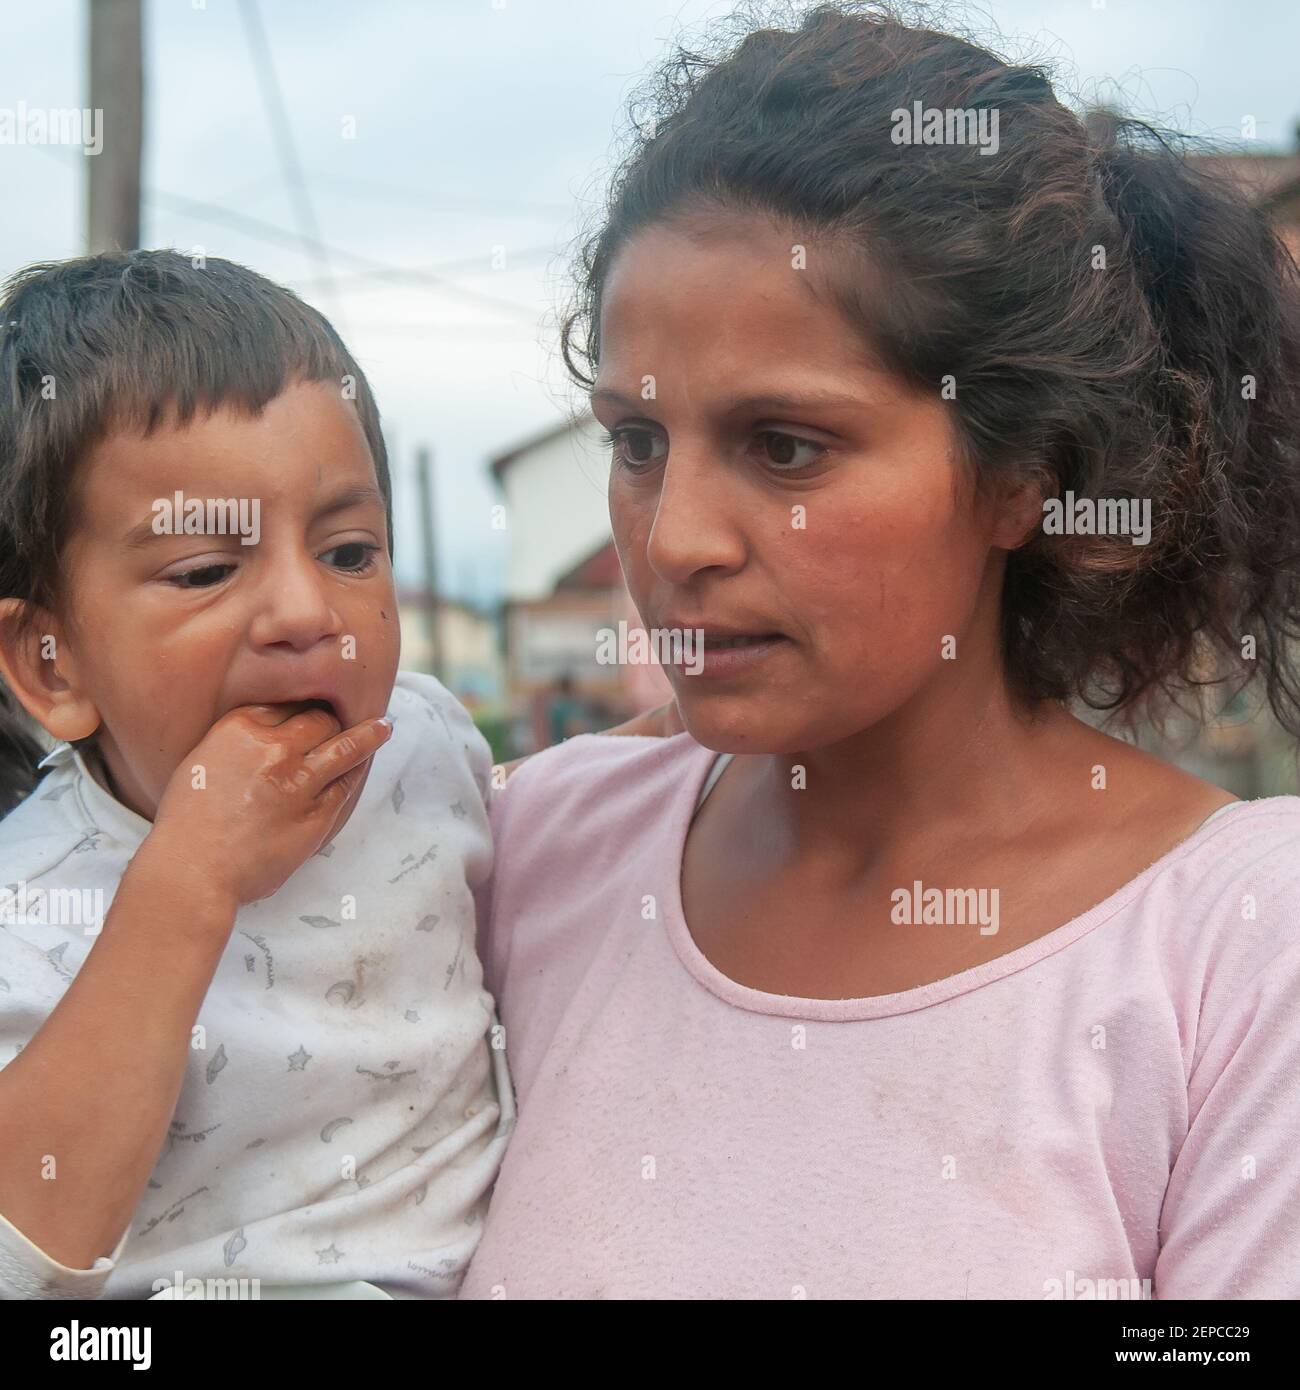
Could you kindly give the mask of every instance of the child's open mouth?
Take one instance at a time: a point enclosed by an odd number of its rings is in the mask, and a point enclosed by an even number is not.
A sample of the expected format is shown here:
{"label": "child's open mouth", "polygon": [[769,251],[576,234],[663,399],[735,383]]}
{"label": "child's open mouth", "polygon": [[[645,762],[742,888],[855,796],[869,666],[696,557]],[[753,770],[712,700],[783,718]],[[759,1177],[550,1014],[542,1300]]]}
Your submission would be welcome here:
{"label": "child's open mouth", "polygon": [[233,691],[228,708],[246,704],[274,706],[284,711],[285,717],[312,709],[320,710],[332,716],[343,730],[353,726],[361,719],[355,696],[342,688],[344,682],[330,678],[331,674],[296,673],[292,678],[286,673],[265,676]]}
{"label": "child's open mouth", "polygon": [[263,702],[283,707],[296,713],[314,709],[318,709],[332,716],[343,729],[349,727],[349,713],[334,699],[323,696],[289,698],[281,697],[274,700],[264,700]]}

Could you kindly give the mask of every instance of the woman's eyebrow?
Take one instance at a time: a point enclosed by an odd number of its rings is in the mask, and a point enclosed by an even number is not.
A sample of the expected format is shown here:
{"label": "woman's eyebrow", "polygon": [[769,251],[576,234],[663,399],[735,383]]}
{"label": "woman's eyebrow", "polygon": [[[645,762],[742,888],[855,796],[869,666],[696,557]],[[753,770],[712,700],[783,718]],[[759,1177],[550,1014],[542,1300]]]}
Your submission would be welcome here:
{"label": "woman's eyebrow", "polygon": [[635,408],[640,402],[632,397],[623,394],[609,387],[596,387],[590,393],[589,399],[596,403],[607,403],[611,405],[631,408]]}
{"label": "woman's eyebrow", "polygon": [[[734,398],[725,408],[726,415],[780,411],[796,411],[809,408],[849,408],[860,409],[868,404],[862,396],[829,390],[808,390],[795,393],[773,392]],[[597,388],[591,392],[591,400],[634,409],[646,402],[625,395],[611,388]]]}
{"label": "woman's eyebrow", "polygon": [[861,408],[865,403],[860,396],[828,390],[810,390],[797,393],[765,393],[737,398],[729,405],[727,414],[792,411],[796,413],[805,408]]}

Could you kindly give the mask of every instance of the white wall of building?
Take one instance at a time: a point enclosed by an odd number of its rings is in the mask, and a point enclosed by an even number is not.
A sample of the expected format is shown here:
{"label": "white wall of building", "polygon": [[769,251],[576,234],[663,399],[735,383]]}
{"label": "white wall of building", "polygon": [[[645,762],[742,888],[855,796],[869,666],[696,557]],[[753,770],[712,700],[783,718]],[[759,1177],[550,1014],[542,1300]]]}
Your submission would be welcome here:
{"label": "white wall of building", "polygon": [[606,495],[609,467],[609,449],[601,441],[601,426],[588,416],[579,428],[567,431],[515,458],[504,470],[502,481],[508,532],[507,598],[512,601],[537,599],[549,596],[558,578],[590,555],[611,536]]}

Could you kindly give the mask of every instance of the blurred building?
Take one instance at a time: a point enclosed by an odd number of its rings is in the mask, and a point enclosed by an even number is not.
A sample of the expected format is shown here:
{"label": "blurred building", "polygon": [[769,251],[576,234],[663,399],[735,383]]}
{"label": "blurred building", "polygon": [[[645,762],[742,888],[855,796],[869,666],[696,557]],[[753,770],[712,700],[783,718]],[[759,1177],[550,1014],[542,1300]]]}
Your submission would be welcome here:
{"label": "blurred building", "polygon": [[573,733],[602,729],[665,701],[671,692],[660,667],[599,663],[600,631],[640,626],[621,574],[610,531],[607,501],[609,451],[595,418],[585,414],[540,433],[493,459],[490,468],[505,500],[505,522],[510,543],[504,611],[506,695],[521,727],[516,741],[520,752],[547,745]]}
{"label": "blurred building", "polygon": [[437,674],[444,685],[472,712],[501,700],[505,683],[496,618],[455,600],[441,599],[431,606],[423,589],[399,588],[398,597],[403,669]]}

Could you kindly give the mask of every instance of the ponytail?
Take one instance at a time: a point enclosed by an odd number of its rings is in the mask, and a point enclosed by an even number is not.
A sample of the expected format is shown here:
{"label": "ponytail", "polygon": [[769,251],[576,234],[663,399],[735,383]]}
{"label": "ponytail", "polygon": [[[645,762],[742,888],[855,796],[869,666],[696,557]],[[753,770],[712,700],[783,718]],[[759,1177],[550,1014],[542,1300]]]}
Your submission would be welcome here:
{"label": "ponytail", "polygon": [[1171,521],[1157,565],[1149,567],[1140,587],[1142,603],[1187,614],[1186,634],[1199,640],[1203,658],[1214,647],[1237,689],[1257,673],[1277,719],[1294,735],[1300,735],[1300,685],[1290,645],[1300,634],[1300,296],[1296,266],[1265,214],[1212,174],[1200,172],[1173,140],[1136,121],[1113,118],[1104,123],[1098,161],[1103,194],[1120,225],[1126,253],[1149,310],[1158,346],[1156,370],[1147,376],[1147,415],[1165,423],[1164,476],[1151,478],[1150,487]]}

